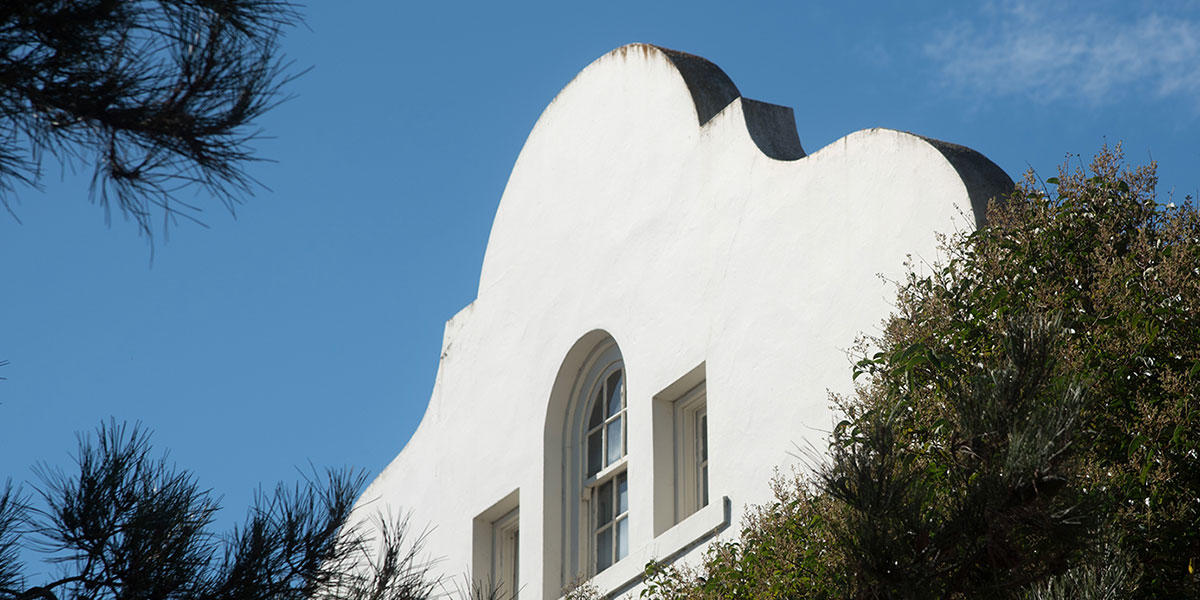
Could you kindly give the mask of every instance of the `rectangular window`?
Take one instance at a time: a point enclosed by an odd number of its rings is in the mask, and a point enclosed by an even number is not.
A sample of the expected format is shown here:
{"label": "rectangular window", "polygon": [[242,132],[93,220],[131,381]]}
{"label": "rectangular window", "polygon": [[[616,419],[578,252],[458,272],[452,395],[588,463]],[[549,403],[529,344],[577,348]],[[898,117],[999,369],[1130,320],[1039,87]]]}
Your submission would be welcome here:
{"label": "rectangular window", "polygon": [[493,523],[492,532],[492,555],[493,559],[491,576],[494,587],[500,594],[496,597],[507,598],[515,598],[519,589],[519,509],[514,509]]}
{"label": "rectangular window", "polygon": [[674,413],[676,493],[675,522],[680,521],[708,504],[708,455],[706,393],[705,383],[701,382],[676,401]]}
{"label": "rectangular window", "polygon": [[592,504],[594,508],[595,572],[599,573],[626,556],[629,551],[629,523],[628,478],[624,471],[614,477],[592,488]]}
{"label": "rectangular window", "polygon": [[706,365],[702,362],[677,379],[653,397],[652,408],[653,450],[653,507],[652,522],[655,537],[662,534],[709,503],[707,392]]}
{"label": "rectangular window", "polygon": [[472,586],[488,597],[516,599],[520,589],[519,572],[520,541],[519,536],[519,489],[513,491],[474,518],[473,523],[471,574]]}

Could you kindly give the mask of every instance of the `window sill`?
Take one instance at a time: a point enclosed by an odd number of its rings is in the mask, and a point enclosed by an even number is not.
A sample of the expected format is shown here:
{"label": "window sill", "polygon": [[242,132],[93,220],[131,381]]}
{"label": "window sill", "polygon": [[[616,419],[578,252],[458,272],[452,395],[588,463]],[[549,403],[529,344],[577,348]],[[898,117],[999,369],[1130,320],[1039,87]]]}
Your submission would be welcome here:
{"label": "window sill", "polygon": [[710,503],[642,546],[586,582],[595,588],[601,598],[609,598],[625,591],[630,587],[640,582],[643,576],[646,564],[654,560],[666,561],[674,558],[730,524],[730,502],[728,497],[720,497],[718,501]]}
{"label": "window sill", "polygon": [[598,486],[626,469],[627,460],[627,456],[623,456],[618,460],[603,468],[592,476],[586,479],[583,484],[583,487],[588,489]]}

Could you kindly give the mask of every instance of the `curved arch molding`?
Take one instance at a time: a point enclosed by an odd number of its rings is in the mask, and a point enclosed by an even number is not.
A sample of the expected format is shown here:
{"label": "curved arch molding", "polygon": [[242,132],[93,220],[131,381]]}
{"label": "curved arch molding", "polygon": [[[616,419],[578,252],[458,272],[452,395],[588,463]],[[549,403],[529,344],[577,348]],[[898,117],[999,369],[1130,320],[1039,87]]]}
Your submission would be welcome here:
{"label": "curved arch molding", "polygon": [[[694,559],[704,548],[688,534],[656,535],[649,515],[655,499],[653,400],[702,363],[706,378],[711,498],[728,498],[728,506],[708,511],[717,524],[739,519],[745,505],[769,500],[768,482],[775,468],[793,463],[796,446],[819,446],[832,423],[827,394],[852,389],[846,350],[860,333],[873,333],[886,315],[906,256],[935,259],[937,234],[979,226],[988,200],[1012,188],[1012,181],[995,164],[969,148],[885,128],[854,132],[808,155],[801,146],[792,109],[745,98],[726,74],[704,58],[643,44],[618,47],[586,67],[549,104],[529,134],[501,198],[482,267],[477,299],[447,323],[436,381],[426,413],[411,440],[362,496],[364,518],[376,509],[412,511],[414,523],[432,525],[426,548],[448,575],[472,568],[473,521],[503,499],[519,497],[521,599],[554,599],[574,577],[562,559],[564,441],[561,436],[565,396],[588,349],[609,336],[620,343],[627,375],[631,555]],[[696,530],[709,537],[735,534],[710,523]]]}

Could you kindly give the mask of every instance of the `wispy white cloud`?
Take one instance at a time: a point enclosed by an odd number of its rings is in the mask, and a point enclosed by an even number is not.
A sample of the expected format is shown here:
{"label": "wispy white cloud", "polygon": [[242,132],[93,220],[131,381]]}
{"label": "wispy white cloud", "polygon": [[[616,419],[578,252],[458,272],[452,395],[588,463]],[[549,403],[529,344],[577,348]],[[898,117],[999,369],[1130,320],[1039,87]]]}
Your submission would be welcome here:
{"label": "wispy white cloud", "polygon": [[1190,16],[1149,11],[1124,15],[1091,13],[1087,10],[1046,9],[1044,4],[1009,2],[988,9],[971,19],[960,19],[925,46],[925,53],[937,66],[947,85],[965,93],[985,95],[1021,95],[1044,101],[1080,101],[1095,105],[1132,97],[1169,97],[1200,98],[1200,19]]}

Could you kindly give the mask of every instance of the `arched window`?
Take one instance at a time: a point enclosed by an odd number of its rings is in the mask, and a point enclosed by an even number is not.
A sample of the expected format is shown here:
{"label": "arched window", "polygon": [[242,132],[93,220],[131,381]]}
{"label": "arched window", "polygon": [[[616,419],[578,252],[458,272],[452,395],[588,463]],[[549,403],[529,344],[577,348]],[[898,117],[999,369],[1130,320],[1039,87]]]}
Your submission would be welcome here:
{"label": "arched window", "polygon": [[543,573],[547,600],[559,597],[569,586],[591,578],[628,555],[637,546],[629,536],[634,529],[629,519],[651,518],[640,513],[632,501],[645,496],[651,490],[630,490],[629,470],[640,468],[642,457],[628,455],[630,435],[641,431],[641,427],[630,427],[627,395],[629,371],[617,343],[607,332],[597,329],[584,334],[567,353],[555,379],[548,404],[545,430],[543,494]]}
{"label": "arched window", "polygon": [[621,353],[614,339],[598,331],[599,337],[578,366],[570,395],[563,459],[564,568],[565,581],[586,579],[604,570],[628,554],[630,548],[629,458],[627,453],[629,423],[626,393],[626,369]]}
{"label": "arched window", "polygon": [[626,455],[626,441],[625,430],[626,410],[623,381],[623,369],[618,365],[600,381],[596,381],[587,434],[588,464],[586,474],[589,478],[598,474],[601,470],[618,462]]}
{"label": "arched window", "polygon": [[627,416],[623,364],[618,358],[616,362],[606,365],[590,383],[588,397],[591,405],[585,433],[587,451],[585,477],[581,484],[581,498],[586,500],[589,510],[582,511],[590,516],[586,531],[589,538],[592,573],[598,573],[629,553],[629,514],[627,464]]}

